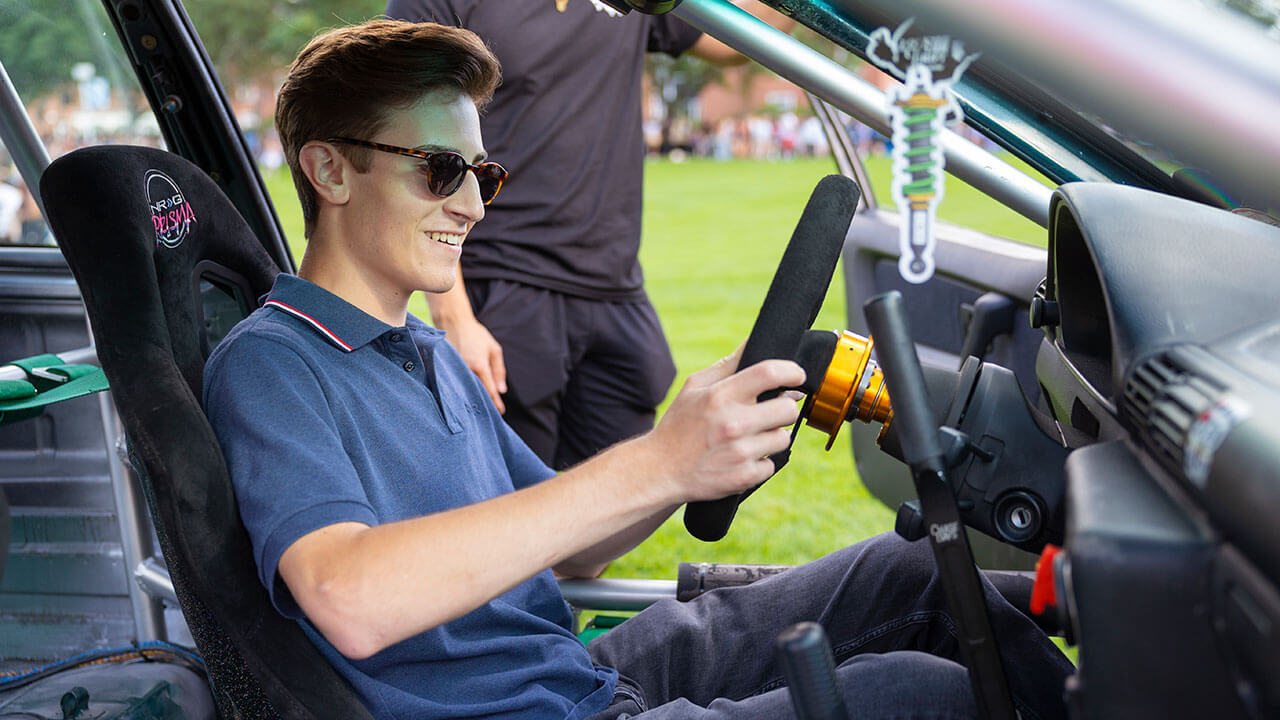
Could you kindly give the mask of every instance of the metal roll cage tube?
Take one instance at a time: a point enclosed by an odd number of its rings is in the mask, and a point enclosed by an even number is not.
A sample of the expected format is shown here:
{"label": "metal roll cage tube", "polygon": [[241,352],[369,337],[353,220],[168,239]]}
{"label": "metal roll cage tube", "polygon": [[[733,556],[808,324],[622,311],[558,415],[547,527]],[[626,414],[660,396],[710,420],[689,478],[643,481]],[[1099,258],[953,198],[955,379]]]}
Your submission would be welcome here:
{"label": "metal roll cage tube", "polygon": [[21,101],[2,62],[0,62],[0,141],[9,152],[24,182],[33,196],[43,216],[45,207],[39,193],[39,178],[50,162],[48,154]]}

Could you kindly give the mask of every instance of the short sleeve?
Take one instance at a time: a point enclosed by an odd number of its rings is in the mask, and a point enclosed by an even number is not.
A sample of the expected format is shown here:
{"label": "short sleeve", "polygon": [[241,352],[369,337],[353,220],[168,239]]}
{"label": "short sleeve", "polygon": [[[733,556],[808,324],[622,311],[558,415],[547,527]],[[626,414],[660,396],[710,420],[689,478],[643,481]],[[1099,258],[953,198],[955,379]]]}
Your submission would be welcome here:
{"label": "short sleeve", "polygon": [[693,46],[702,35],[702,32],[670,14],[652,16],[646,49],[650,52],[662,52],[673,57],[677,57]]}
{"label": "short sleeve", "polygon": [[277,610],[289,617],[303,615],[276,572],[281,554],[296,541],[311,532],[343,521],[375,525],[377,520],[356,471],[343,446],[318,375],[295,350],[274,339],[246,333],[222,343],[206,367],[204,392],[205,410],[222,447],[231,476],[242,520],[250,535],[260,576]]}

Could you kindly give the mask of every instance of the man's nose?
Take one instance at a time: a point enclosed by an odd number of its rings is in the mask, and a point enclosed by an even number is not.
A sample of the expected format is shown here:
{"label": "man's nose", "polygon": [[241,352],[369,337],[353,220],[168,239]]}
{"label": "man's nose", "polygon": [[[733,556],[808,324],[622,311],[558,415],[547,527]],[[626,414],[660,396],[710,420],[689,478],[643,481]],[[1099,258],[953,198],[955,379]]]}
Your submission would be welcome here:
{"label": "man's nose", "polygon": [[484,204],[481,197],[478,179],[475,174],[474,170],[467,170],[462,184],[457,191],[446,200],[445,207],[449,212],[460,216],[473,223],[483,218],[485,213]]}

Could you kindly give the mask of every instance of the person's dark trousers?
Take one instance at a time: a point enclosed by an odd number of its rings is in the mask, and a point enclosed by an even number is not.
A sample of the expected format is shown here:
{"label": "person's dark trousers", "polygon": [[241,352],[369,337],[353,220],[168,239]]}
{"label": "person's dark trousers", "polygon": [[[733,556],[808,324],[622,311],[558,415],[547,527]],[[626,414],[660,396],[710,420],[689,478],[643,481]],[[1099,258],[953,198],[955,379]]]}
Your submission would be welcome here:
{"label": "person's dark trousers", "polygon": [[467,280],[466,287],[476,316],[502,346],[507,373],[508,392],[504,396],[505,420],[541,459],[556,470],[563,470],[621,441],[652,429],[657,405],[662,401],[676,373],[674,364],[655,310],[646,296],[630,302],[608,302],[572,296],[507,280]]}
{"label": "person's dark trousers", "polygon": [[[795,717],[785,681],[775,661],[774,642],[779,633],[798,621],[819,621],[831,639],[841,691],[853,719],[975,718],[976,709],[928,542],[908,543],[890,532],[745,587],[717,590],[687,603],[662,601],[590,643],[589,651],[595,663],[616,668],[622,676],[613,706],[591,720],[617,720],[637,716],[645,720],[782,720]],[[983,580],[991,616],[1014,697],[1023,720],[1066,719],[1062,687],[1073,666],[1043,632]]]}

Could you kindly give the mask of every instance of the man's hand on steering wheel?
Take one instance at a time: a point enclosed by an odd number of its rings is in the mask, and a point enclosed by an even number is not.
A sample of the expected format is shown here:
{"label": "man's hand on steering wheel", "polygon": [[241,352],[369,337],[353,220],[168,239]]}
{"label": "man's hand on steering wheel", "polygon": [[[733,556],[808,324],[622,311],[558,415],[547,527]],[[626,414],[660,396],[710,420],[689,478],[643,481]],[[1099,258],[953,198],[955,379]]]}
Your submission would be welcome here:
{"label": "man's hand on steering wheel", "polygon": [[673,496],[688,501],[712,500],[746,491],[767,479],[775,471],[768,456],[786,449],[790,441],[790,428],[797,419],[799,410],[792,395],[783,395],[760,403],[756,398],[765,391],[801,385],[805,372],[794,362],[783,360],[767,360],[735,372],[740,360],[741,346],[738,351],[688,378],[660,422],[648,437],[658,454],[654,459],[657,479],[673,484]]}

